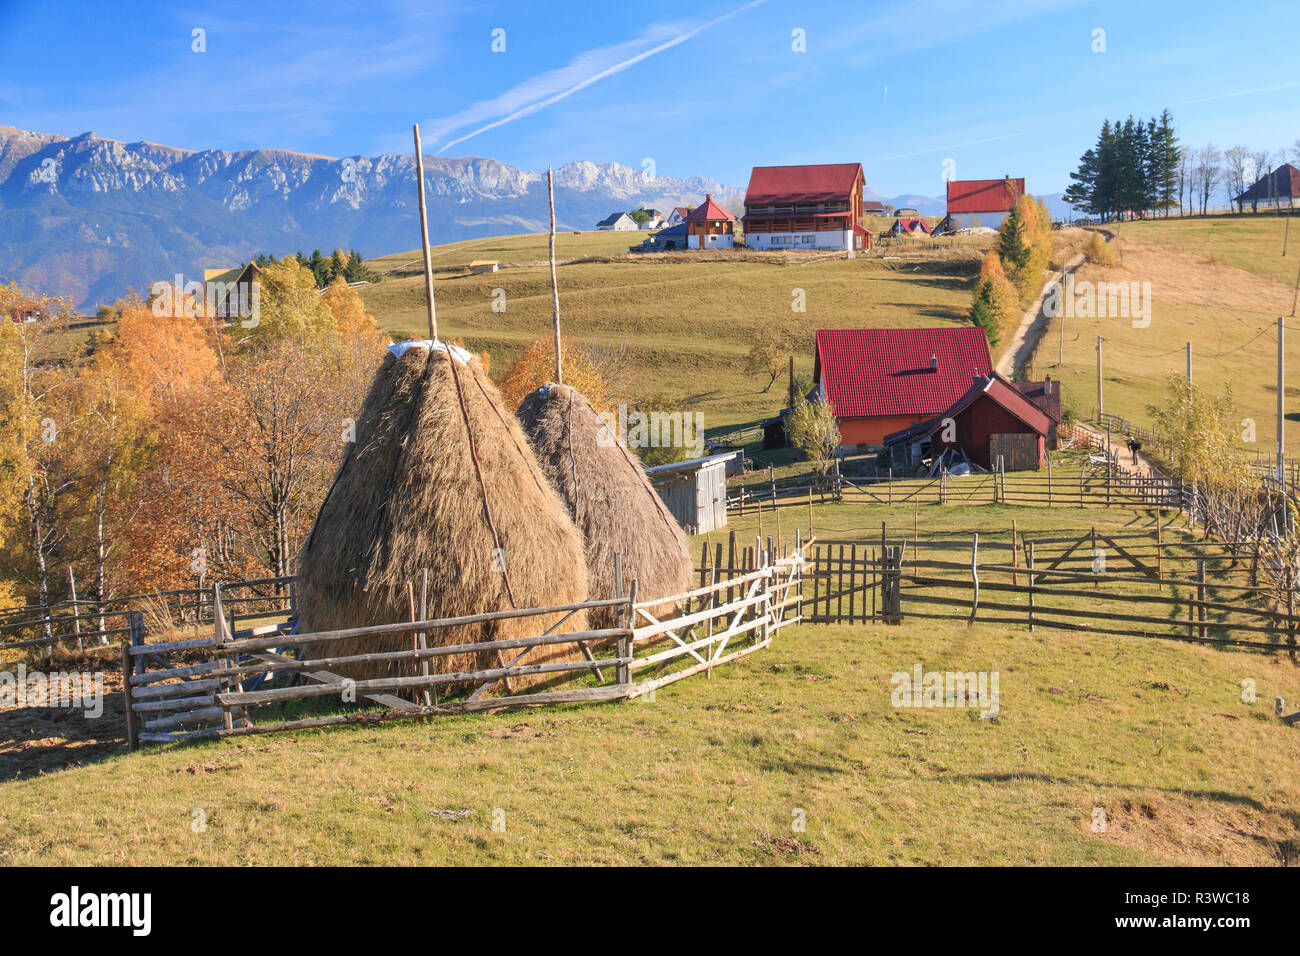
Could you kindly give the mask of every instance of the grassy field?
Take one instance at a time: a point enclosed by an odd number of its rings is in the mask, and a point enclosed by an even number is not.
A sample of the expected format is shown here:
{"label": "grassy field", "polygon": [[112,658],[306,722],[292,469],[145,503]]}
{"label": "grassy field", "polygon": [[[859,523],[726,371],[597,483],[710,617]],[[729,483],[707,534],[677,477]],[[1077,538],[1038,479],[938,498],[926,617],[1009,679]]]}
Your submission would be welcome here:
{"label": "grassy field", "polygon": [[[72,747],[45,721],[7,734],[0,716],[0,864],[683,863],[900,864],[1288,864],[1300,857],[1300,734],[1272,716],[1272,699],[1300,700],[1300,672],[1286,656],[1222,650],[1151,639],[912,618],[899,626],[806,625],[781,631],[772,647],[714,672],[663,688],[653,700],[329,729],[124,753],[102,727],[95,746]],[[892,249],[904,259],[773,259],[743,253],[620,258],[634,235],[588,233],[559,237],[561,304],[570,341],[628,345],[635,392],[706,412],[709,427],[752,420],[779,407],[781,385],[765,395],[741,367],[749,337],[766,324],[796,318],[809,340],[815,327],[949,324],[963,321],[980,244]],[[1054,365],[1058,326],[1049,330],[1035,370],[1065,381],[1067,402],[1085,413],[1092,404],[1096,334],[1107,335],[1107,409],[1140,420],[1164,373],[1182,370],[1182,340],[1195,341],[1198,381],[1232,385],[1242,414],[1255,414],[1265,443],[1271,418],[1272,340],[1264,329],[1291,301],[1269,257],[1275,221],[1259,219],[1216,228],[1214,220],[1124,224],[1114,269],[1084,268],[1081,278],[1152,282],[1154,319],[1147,330],[1116,320],[1067,319],[1064,364]],[[498,375],[521,348],[550,328],[544,235],[464,242],[434,250],[441,333],[492,353]],[[989,545],[1007,538],[1013,520],[1021,535],[1148,530],[1156,519],[1149,509],[921,505],[921,554],[978,530]],[[1000,713],[993,721],[973,709],[891,707],[891,675],[918,664],[928,671],[996,671],[1000,678]],[[419,256],[407,252],[370,263],[389,274],[362,294],[385,330],[420,334],[424,321]],[[913,508],[848,501],[814,507],[812,526],[821,540],[910,536]],[[495,275],[470,276],[465,264],[480,257],[516,263]],[[781,512],[787,540],[808,511],[796,506]],[[742,542],[758,532],[756,515],[731,521]],[[789,312],[793,288],[806,291],[807,314]],[[506,289],[507,312],[491,312],[492,289]],[[33,751],[46,754],[42,776],[30,770]],[[1241,700],[1246,678],[1256,681],[1256,701]],[[1091,827],[1098,807],[1106,814],[1105,833]]]}
{"label": "grassy field", "polygon": [[[988,239],[960,240],[933,248],[927,243],[906,243],[889,251],[905,260],[859,257],[853,260],[809,255],[778,256],[740,251],[623,256],[637,237],[626,233],[582,233],[557,236],[562,322],[568,344],[626,347],[631,363],[630,399],[703,412],[709,429],[772,415],[785,403],[781,387],[762,393],[766,380],[744,372],[744,357],[756,332],[776,325],[797,331],[808,345],[796,357],[796,369],[811,373],[813,332],[818,328],[887,326],[920,327],[963,323],[969,307],[971,280]],[[489,352],[498,377],[531,341],[551,334],[551,299],[544,234],[459,243],[433,250],[440,337],[463,339],[472,349]],[[394,270],[378,284],[362,288],[363,299],[384,330],[398,338],[425,334],[424,286],[418,250],[371,261],[372,268]],[[500,260],[504,267],[496,274],[469,275],[467,262],[479,258]],[[505,290],[505,312],[492,311],[494,289]],[[795,290],[802,290],[807,312],[792,311]]]}
{"label": "grassy field", "polygon": [[[1295,861],[1300,737],[1270,714],[1273,696],[1300,699],[1300,675],[1286,659],[1140,639],[913,620],[898,627],[807,625],[783,631],[773,647],[713,673],[661,689],[654,700],[311,731],[124,754],[1,786],[0,823],[11,836],[0,849],[5,864],[688,863],[897,864],[1277,864]],[[1042,530],[1133,527],[1151,516],[1117,509],[929,507],[921,508],[922,534],[963,533],[974,527]],[[901,709],[890,706],[890,675],[919,663],[927,670],[998,671],[1001,714],[991,721],[970,709]],[[911,530],[911,508],[828,505],[814,509],[820,536],[877,534],[880,521]],[[1256,679],[1258,702],[1241,702],[1241,680]],[[1104,834],[1091,829],[1097,806],[1107,814]],[[735,523],[741,536],[755,532],[754,517]],[[791,827],[801,810],[807,827]]]}
{"label": "grassy field", "polygon": [[[1118,259],[1114,268],[1087,264],[1077,274],[1078,281],[1150,283],[1151,322],[1148,328],[1134,328],[1130,318],[1056,318],[1041,341],[1033,366],[1034,376],[1049,374],[1062,382],[1065,402],[1085,418],[1096,408],[1096,336],[1103,335],[1104,409],[1141,424],[1149,424],[1147,405],[1161,401],[1167,375],[1185,373],[1185,342],[1193,343],[1193,380],[1217,394],[1230,386],[1239,417],[1255,421],[1258,449],[1270,451],[1275,439],[1276,367],[1276,317],[1288,316],[1288,352],[1287,418],[1300,422],[1300,386],[1293,370],[1300,368],[1300,320],[1291,317],[1300,250],[1294,244],[1286,258],[1280,257],[1282,221],[1261,216],[1123,223],[1114,245]],[[1300,452],[1300,429],[1292,425],[1286,442],[1290,453]]]}

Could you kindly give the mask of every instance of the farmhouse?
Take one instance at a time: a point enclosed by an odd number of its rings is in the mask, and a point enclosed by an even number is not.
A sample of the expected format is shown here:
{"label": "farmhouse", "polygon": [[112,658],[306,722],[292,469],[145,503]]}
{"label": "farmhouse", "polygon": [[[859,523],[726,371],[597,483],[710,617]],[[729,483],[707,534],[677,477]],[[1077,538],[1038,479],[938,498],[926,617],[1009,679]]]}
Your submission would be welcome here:
{"label": "farmhouse", "polygon": [[634,231],[638,229],[636,222],[626,212],[616,212],[597,223],[596,230],[605,231]]}
{"label": "farmhouse", "polygon": [[222,319],[245,318],[251,315],[257,293],[256,289],[258,268],[256,263],[250,262],[242,266],[233,268],[213,268],[204,270],[204,299],[208,316]]}
{"label": "farmhouse", "polygon": [[1296,198],[1300,196],[1300,169],[1286,162],[1270,173],[1262,177],[1246,190],[1232,199],[1237,204],[1239,212],[1243,212],[1245,204],[1250,204],[1253,212],[1262,206],[1267,209],[1284,207],[1290,209],[1296,208]]}
{"label": "farmhouse", "polygon": [[687,206],[674,207],[663,224],[667,227],[673,227],[685,222],[686,217],[693,207]]}
{"label": "farmhouse", "polygon": [[1012,179],[1008,176],[1001,179],[961,181],[951,180],[947,181],[947,214],[940,231],[952,231],[979,226],[996,229],[1006,217],[1019,198],[1025,194],[1025,178]]}
{"label": "farmhouse", "polygon": [[735,217],[726,209],[714,201],[712,195],[708,194],[704,203],[690,211],[686,217],[687,237],[687,247],[694,249],[729,248],[733,247]]}
{"label": "farmhouse", "polygon": [[646,218],[638,227],[642,230],[651,230],[658,229],[664,222],[664,218],[658,210],[651,208],[644,207],[635,211],[645,214]]}
{"label": "farmhouse", "polygon": [[744,229],[746,246],[755,249],[817,249],[858,250],[871,248],[871,233],[862,226],[864,174],[860,163],[819,165],[753,167],[745,199]]}
{"label": "farmhouse", "polygon": [[20,324],[37,321],[44,317],[38,302],[32,298],[15,302],[9,310],[9,317],[12,322]]}
{"label": "farmhouse", "polygon": [[817,330],[814,376],[816,391],[828,402],[839,425],[842,448],[857,446],[882,447],[885,436],[945,411],[967,392],[975,375],[992,375],[993,368],[985,332],[979,328],[971,326],[946,328]]}
{"label": "farmhouse", "polygon": [[862,204],[862,211],[864,216],[884,216],[888,215],[886,208],[883,202],[876,200],[864,200]]}
{"label": "farmhouse", "polygon": [[1019,391],[1012,382],[994,372],[986,375],[976,375],[965,393],[947,409],[927,420],[886,436],[885,440],[892,466],[897,470],[909,472],[948,449],[960,450],[970,462],[989,470],[1000,466],[1008,471],[1039,469],[1045,460],[1047,437],[1052,422],[1047,415]]}

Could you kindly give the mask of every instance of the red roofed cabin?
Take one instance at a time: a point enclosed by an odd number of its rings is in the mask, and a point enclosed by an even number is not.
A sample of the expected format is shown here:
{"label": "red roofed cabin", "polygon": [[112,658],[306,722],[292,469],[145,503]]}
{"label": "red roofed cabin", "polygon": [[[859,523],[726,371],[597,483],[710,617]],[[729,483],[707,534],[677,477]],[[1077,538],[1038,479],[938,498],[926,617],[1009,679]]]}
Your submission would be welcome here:
{"label": "red roofed cabin", "polygon": [[864,176],[861,163],[820,165],[753,167],[745,199],[744,229],[746,247],[753,249],[811,249],[862,250],[871,248],[871,233],[862,225]]}
{"label": "red roofed cabin", "polygon": [[892,465],[897,471],[912,472],[947,449],[959,449],[976,465],[993,471],[1000,464],[1006,471],[1037,470],[1045,462],[1047,437],[1052,423],[1048,415],[1027,398],[1006,378],[994,372],[988,375],[976,375],[965,393],[947,409],[932,418],[885,437]]}
{"label": "red roofed cabin", "polygon": [[1025,195],[1025,178],[1012,179],[1008,176],[1002,179],[965,181],[949,180],[947,184],[947,214],[940,231],[951,231],[978,226],[997,229],[1021,196]]}
{"label": "red roofed cabin", "polygon": [[687,233],[687,249],[733,248],[734,230],[735,217],[727,210],[714,201],[711,194],[706,194],[705,202],[689,211],[685,218]]}
{"label": "red roofed cabin", "polygon": [[818,393],[828,401],[840,427],[841,448],[856,446],[881,448],[887,435],[945,411],[969,390],[974,375],[992,375],[992,363],[985,331],[973,326],[914,329],[817,330],[814,378]]}

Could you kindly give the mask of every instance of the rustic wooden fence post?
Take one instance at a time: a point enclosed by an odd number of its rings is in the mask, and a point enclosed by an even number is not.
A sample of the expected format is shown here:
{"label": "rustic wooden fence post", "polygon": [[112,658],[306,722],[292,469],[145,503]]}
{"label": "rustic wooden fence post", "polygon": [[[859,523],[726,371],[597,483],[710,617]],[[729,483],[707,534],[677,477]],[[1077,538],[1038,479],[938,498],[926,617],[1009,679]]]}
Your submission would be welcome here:
{"label": "rustic wooden fence post", "polygon": [[978,570],[978,553],[979,535],[977,531],[972,535],[971,558],[970,563],[973,586],[971,612],[967,622],[968,626],[975,622],[979,601],[979,590],[980,586]]}
{"label": "rustic wooden fence post", "polygon": [[1206,600],[1206,569],[1205,558],[1197,558],[1197,599],[1199,603],[1197,618],[1199,622],[1199,633],[1202,638],[1208,637],[1207,614],[1204,604]]}
{"label": "rustic wooden fence post", "polygon": [[134,695],[131,680],[133,670],[131,650],[132,643],[130,639],[124,639],[121,646],[123,691],[126,719],[128,750],[133,752],[139,749],[139,732],[136,715],[134,709]]}
{"label": "rustic wooden fence post", "polygon": [[1035,626],[1035,543],[1031,540],[1028,545],[1027,568],[1029,585],[1028,590],[1028,615],[1029,631],[1033,633]]}

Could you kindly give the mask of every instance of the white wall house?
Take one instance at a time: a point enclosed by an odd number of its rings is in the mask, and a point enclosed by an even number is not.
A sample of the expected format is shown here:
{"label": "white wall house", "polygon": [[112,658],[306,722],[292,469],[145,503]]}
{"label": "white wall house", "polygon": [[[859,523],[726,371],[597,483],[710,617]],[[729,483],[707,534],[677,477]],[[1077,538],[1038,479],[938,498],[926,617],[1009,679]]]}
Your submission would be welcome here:
{"label": "white wall house", "polygon": [[636,223],[627,213],[619,212],[611,215],[597,224],[596,229],[603,231],[635,231],[639,228]]}
{"label": "white wall house", "polygon": [[853,248],[853,238],[854,234],[852,230],[823,230],[814,232],[770,233],[747,233],[745,237],[746,248],[766,250],[811,250],[820,249],[846,251]]}

